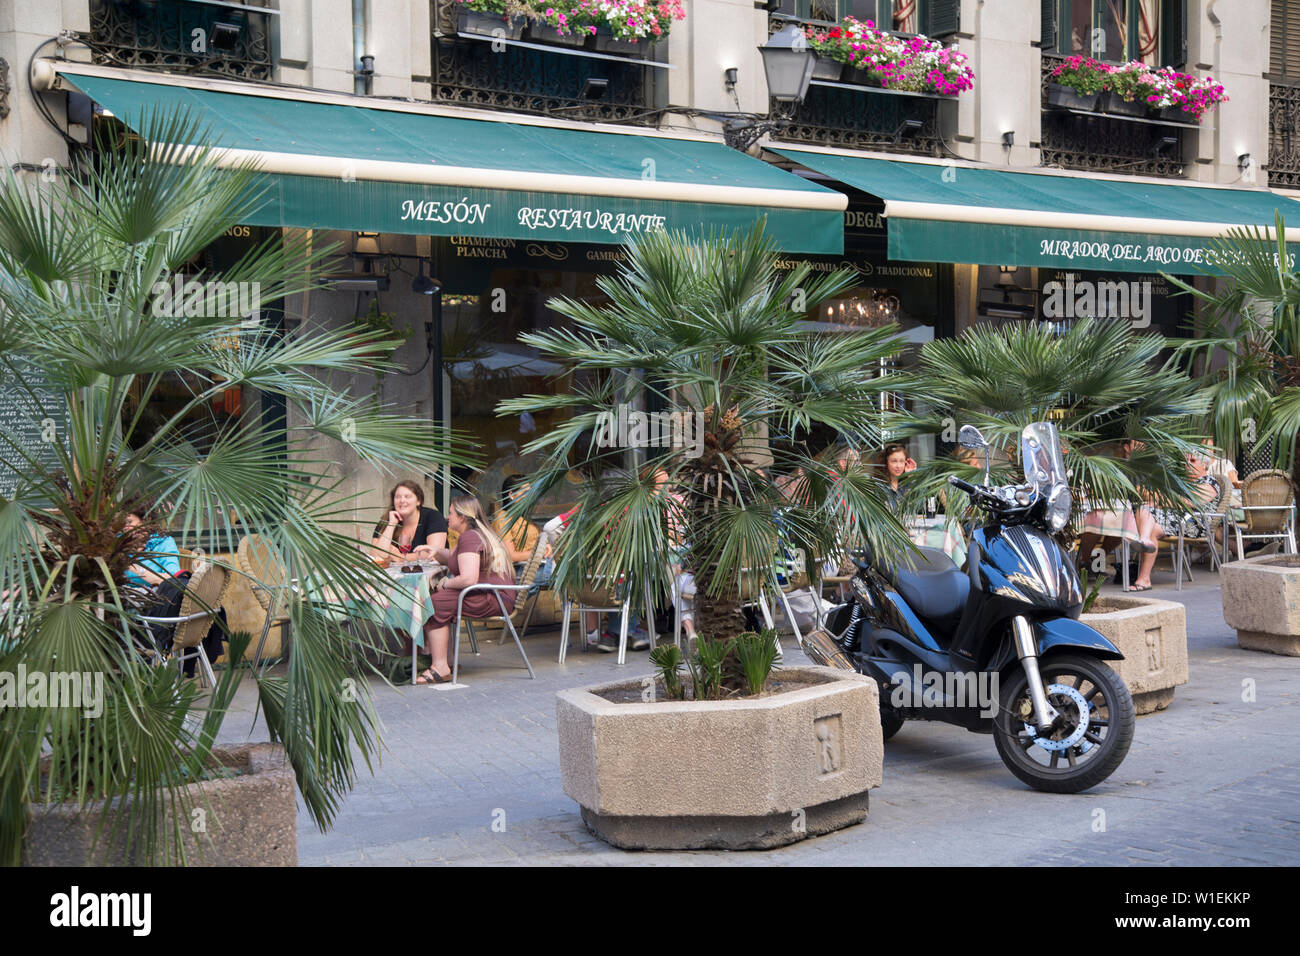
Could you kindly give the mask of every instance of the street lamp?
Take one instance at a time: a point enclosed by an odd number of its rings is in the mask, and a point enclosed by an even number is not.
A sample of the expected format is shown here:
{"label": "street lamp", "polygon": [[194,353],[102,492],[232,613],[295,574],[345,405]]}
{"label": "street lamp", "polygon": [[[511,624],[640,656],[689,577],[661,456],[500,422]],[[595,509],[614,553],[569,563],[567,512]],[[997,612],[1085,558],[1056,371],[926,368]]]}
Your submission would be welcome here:
{"label": "street lamp", "polygon": [[[817,58],[801,29],[793,24],[789,24],[769,38],[766,44],[758,49],[762,58],[770,98],[792,114],[795,106],[806,97]],[[749,150],[760,137],[789,124],[790,116],[774,115],[766,120],[747,119],[730,121],[723,126],[726,144],[743,152]],[[728,88],[734,87],[736,80],[734,70],[727,70]]]}

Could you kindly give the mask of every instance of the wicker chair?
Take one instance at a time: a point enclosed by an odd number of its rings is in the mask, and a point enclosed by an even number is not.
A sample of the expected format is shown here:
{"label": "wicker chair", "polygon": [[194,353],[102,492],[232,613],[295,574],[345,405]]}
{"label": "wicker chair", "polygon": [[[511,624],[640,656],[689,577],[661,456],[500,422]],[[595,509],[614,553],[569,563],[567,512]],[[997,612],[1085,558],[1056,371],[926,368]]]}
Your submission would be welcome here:
{"label": "wicker chair", "polygon": [[1239,556],[1244,554],[1243,539],[1265,539],[1286,541],[1289,553],[1296,553],[1295,528],[1295,501],[1290,473],[1279,470],[1261,470],[1248,475],[1243,482],[1241,510],[1245,519],[1233,522]]}
{"label": "wicker chair", "polygon": [[186,585],[177,617],[142,616],[140,620],[152,624],[176,624],[166,662],[174,658],[178,666],[183,667],[186,657],[197,657],[201,665],[203,675],[209,686],[215,686],[215,675],[202,643],[222,605],[231,581],[229,569],[209,562],[194,573]]}
{"label": "wicker chair", "polygon": [[281,626],[281,646],[283,650],[285,626],[290,619],[287,610],[288,602],[285,591],[294,591],[294,582],[290,581],[285,564],[260,535],[251,535],[240,540],[237,550],[236,559],[238,567],[248,577],[250,589],[257,601],[266,613],[261,635],[254,656],[254,662],[259,660],[272,624]]}

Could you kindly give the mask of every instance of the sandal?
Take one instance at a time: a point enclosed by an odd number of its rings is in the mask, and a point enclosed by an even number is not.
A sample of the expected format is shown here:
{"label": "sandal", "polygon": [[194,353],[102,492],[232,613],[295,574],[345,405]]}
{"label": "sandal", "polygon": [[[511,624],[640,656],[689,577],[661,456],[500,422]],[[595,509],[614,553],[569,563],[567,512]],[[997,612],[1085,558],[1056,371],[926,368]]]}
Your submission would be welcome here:
{"label": "sandal", "polygon": [[1142,553],[1154,553],[1158,551],[1158,544],[1154,542],[1149,543],[1144,540],[1139,540],[1139,546]]}
{"label": "sandal", "polygon": [[452,683],[452,676],[449,674],[445,677],[439,674],[430,666],[418,676],[415,682],[418,685],[425,685],[447,683]]}
{"label": "sandal", "polygon": [[1127,588],[1128,592],[1140,592],[1152,590],[1153,585],[1138,585],[1134,584]]}

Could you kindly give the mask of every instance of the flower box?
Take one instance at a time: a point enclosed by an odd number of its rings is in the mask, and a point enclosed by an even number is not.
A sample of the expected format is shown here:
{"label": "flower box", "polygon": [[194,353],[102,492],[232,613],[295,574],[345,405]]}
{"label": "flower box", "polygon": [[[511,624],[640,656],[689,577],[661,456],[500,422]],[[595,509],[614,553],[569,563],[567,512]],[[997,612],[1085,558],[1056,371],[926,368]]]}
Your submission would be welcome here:
{"label": "flower box", "polygon": [[520,39],[527,21],[522,17],[508,17],[503,14],[471,10],[462,7],[458,12],[457,25],[457,33],[513,39]]}
{"label": "flower box", "polygon": [[838,81],[846,72],[846,65],[837,60],[828,57],[816,56],[812,78],[821,80]]}
{"label": "flower box", "polygon": [[587,37],[586,42],[587,48],[596,52],[640,58],[646,58],[649,54],[653,47],[653,42],[648,39],[634,41],[614,36],[611,30],[607,27],[597,27],[596,33]]}
{"label": "flower box", "polygon": [[1057,83],[1048,83],[1047,88],[1047,101],[1050,106],[1063,109],[1074,109],[1088,111],[1095,111],[1098,103],[1099,94],[1087,94],[1081,93],[1073,88]]}
{"label": "flower box", "polygon": [[794,667],[777,670],[772,679],[786,686],[756,697],[725,700],[656,700],[647,690],[653,682],[639,678],[558,693],[557,714],[562,788],[579,805],[584,822],[600,839],[625,849],[767,849],[865,821],[868,809],[868,791],[881,784],[883,755],[877,684],[863,675],[825,667]]}
{"label": "flower box", "polygon": [[1141,100],[1126,100],[1114,91],[1109,90],[1102,93],[1101,104],[1102,111],[1109,114],[1138,117],[1146,117],[1149,113],[1149,105]]}
{"label": "flower box", "polygon": [[871,21],[861,21],[847,15],[835,27],[805,26],[804,34],[810,48],[818,57],[817,68],[826,74],[814,73],[817,78],[831,79],[832,66],[824,61],[845,62],[841,78],[845,82],[893,91],[951,97],[974,87],[974,74],[965,55],[954,45],[950,47],[921,35],[905,38],[877,29]]}
{"label": "flower box", "polygon": [[581,34],[573,33],[562,33],[556,28],[538,21],[531,21],[528,27],[529,39],[545,44],[559,46],[578,48],[584,46],[587,38]]}
{"label": "flower box", "polygon": [[1193,124],[1197,122],[1195,118],[1180,106],[1171,106],[1158,110],[1155,114],[1161,120],[1167,122],[1174,122],[1188,124]]}

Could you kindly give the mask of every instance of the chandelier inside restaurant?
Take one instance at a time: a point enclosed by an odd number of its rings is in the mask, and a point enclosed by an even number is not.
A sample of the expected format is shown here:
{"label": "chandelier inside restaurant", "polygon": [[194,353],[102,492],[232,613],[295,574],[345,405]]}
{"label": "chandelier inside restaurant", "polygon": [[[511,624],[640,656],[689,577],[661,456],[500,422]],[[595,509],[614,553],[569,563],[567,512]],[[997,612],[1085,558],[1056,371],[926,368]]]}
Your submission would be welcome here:
{"label": "chandelier inside restaurant", "polygon": [[899,297],[884,289],[861,289],[851,298],[835,301],[826,306],[825,320],[836,324],[860,327],[882,327],[898,321],[901,315]]}

